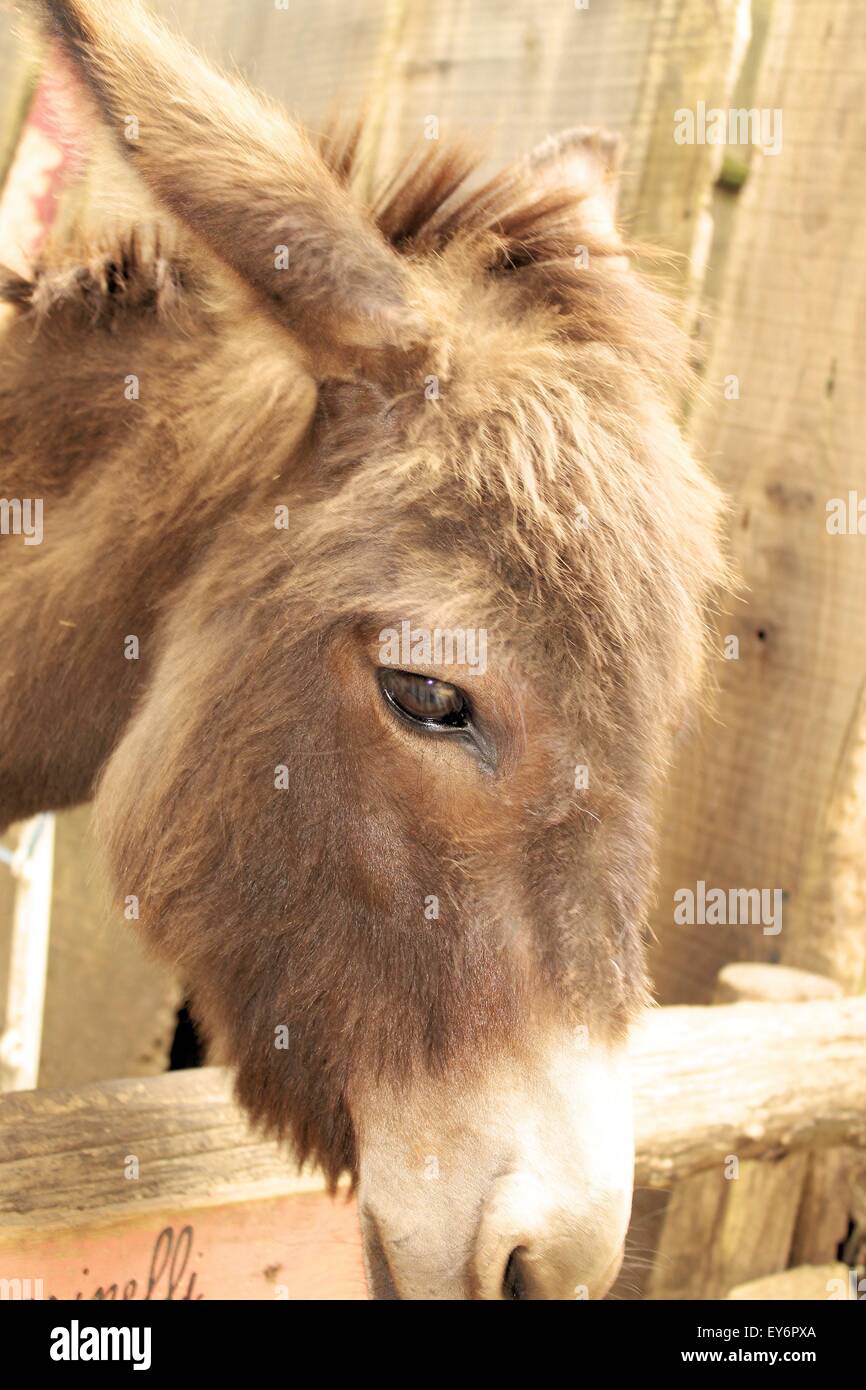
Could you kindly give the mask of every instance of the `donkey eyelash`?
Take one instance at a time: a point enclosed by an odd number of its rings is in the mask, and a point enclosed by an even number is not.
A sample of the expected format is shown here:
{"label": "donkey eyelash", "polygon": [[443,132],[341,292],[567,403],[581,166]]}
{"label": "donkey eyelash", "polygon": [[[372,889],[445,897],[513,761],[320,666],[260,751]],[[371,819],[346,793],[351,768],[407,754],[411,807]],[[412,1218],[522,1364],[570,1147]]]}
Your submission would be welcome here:
{"label": "donkey eyelash", "polygon": [[468,699],[460,688],[450,683],[417,673],[389,668],[380,668],[378,675],[379,685],[386,702],[401,718],[422,729],[443,733],[455,733],[466,732],[472,728],[472,710]]}
{"label": "donkey eyelash", "polygon": [[[384,701],[395,717],[423,736],[450,737],[459,740],[477,760],[481,771],[492,775],[496,772],[497,761],[495,744],[474,716],[472,704],[461,688],[418,673],[387,668],[378,668],[378,681]],[[397,691],[416,690],[423,686],[430,688],[431,684],[442,692],[452,692],[456,698],[453,714],[439,720],[425,718],[423,713],[413,714],[400,703]]]}

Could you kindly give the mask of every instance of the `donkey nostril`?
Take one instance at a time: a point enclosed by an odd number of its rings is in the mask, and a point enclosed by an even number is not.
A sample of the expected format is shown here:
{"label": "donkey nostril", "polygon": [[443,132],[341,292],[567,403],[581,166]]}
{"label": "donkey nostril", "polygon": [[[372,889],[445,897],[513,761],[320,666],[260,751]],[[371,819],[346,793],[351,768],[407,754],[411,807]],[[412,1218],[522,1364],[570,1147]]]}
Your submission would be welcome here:
{"label": "donkey nostril", "polygon": [[522,1256],[526,1253],[524,1247],[516,1247],[511,1253],[506,1264],[502,1284],[502,1294],[504,1299],[513,1300],[528,1300],[528,1294],[522,1268]]}

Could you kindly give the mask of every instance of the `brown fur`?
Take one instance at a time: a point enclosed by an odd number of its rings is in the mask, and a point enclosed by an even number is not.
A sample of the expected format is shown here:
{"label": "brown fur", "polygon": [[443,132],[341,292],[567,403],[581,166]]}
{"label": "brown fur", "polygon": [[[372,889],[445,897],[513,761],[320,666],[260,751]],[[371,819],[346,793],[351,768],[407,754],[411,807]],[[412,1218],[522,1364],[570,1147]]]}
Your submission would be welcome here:
{"label": "brown fur", "polygon": [[[472,190],[473,164],[461,150],[439,150],[397,174],[365,210],[351,196],[358,132],[325,138],[320,154],[280,116],[196,63],[191,75],[162,31],[125,22],[119,38],[106,2],[45,5],[111,123],[119,111],[140,111],[147,139],[127,152],[159,201],[183,220],[129,228],[109,245],[55,246],[27,283],[9,276],[4,294],[16,313],[0,344],[0,496],[45,498],[45,543],[1,537],[0,822],[93,796],[120,897],[137,896],[146,938],[184,974],[203,1024],[238,1069],[239,1094],[250,1111],[323,1163],[333,1179],[357,1160],[346,1094],[355,1076],[450,1068],[456,1080],[496,1047],[518,1048],[527,1023],[553,1013],[619,1036],[645,995],[641,932],[652,867],[653,800],[672,737],[701,676],[706,602],[724,573],[718,547],[719,497],[685,450],[673,419],[686,348],[659,296],[619,263],[622,244],[585,226],[586,189],[524,163]],[[492,671],[478,688],[502,754],[492,775],[407,744],[371,695],[376,633],[403,618],[489,629]],[[302,252],[282,282],[264,254],[280,241]],[[172,110],[163,97],[174,70],[193,95]],[[574,793],[574,764],[590,766],[590,790]],[[274,505],[290,505],[290,531],[274,529]],[[125,635],[139,636],[141,660],[124,660]],[[274,789],[275,765],[291,768],[290,790]],[[439,921],[423,918],[426,895],[440,897]],[[123,398],[129,373],[141,380],[140,401]],[[289,1051],[272,1046],[279,1024],[289,1026]],[[576,268],[575,247],[587,242],[590,265]],[[578,503],[589,507],[589,527],[574,524]]]}

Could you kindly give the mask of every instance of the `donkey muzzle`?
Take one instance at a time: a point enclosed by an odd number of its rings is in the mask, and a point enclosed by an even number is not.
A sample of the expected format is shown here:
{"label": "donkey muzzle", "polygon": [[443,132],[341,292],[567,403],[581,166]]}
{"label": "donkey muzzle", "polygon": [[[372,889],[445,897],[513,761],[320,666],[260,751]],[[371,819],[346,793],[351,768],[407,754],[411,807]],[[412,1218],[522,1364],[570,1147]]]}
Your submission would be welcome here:
{"label": "donkey muzzle", "polygon": [[560,1038],[529,1061],[503,1061],[483,1080],[461,1085],[457,1078],[416,1081],[398,1092],[380,1088],[368,1106],[361,1106],[359,1207],[369,1288],[374,1299],[584,1300],[604,1297],[618,1273],[630,1211],[634,1156],[630,1086],[624,1049],[575,1047],[569,1038]]}

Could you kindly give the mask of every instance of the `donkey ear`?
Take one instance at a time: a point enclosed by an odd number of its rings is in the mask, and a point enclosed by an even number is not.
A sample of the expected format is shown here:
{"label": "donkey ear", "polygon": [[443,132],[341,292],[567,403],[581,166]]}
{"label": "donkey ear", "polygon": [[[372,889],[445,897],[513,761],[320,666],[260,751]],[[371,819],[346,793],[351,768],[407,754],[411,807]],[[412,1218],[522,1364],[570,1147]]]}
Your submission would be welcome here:
{"label": "donkey ear", "polygon": [[582,194],[581,210],[587,232],[606,242],[612,241],[618,246],[620,241],[615,218],[622,150],[620,137],[600,128],[575,127],[548,137],[529,154],[527,163],[536,182],[552,187],[569,187]]}
{"label": "donkey ear", "polygon": [[128,159],[156,198],[248,284],[273,314],[314,353],[331,349],[409,347],[426,338],[425,322],[413,301],[408,268],[329,170],[302,130],[240,83],[224,77],[142,10],[135,0],[25,0],[71,60]]}

